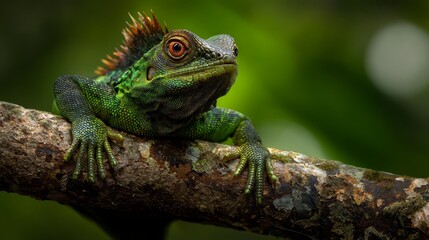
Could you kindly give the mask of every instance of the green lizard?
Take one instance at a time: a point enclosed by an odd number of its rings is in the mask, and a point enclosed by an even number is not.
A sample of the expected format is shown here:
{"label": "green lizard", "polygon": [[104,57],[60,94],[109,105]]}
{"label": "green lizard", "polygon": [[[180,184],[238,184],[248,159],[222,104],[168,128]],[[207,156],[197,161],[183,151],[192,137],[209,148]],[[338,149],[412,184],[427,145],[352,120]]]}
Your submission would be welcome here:
{"label": "green lizard", "polygon": [[124,44],[111,55],[101,61],[107,66],[96,69],[98,77],[91,78],[75,75],[60,76],[54,83],[54,111],[62,115],[71,122],[73,139],[71,146],[64,157],[67,162],[76,153],[76,165],[73,175],[74,180],[79,177],[85,156],[87,156],[88,181],[94,182],[98,173],[99,178],[106,178],[103,163],[103,149],[113,168],[117,163],[110,146],[109,139],[122,140],[122,135],[110,133],[105,124],[129,133],[149,137],[167,137],[193,140],[198,139],[216,142],[221,142],[231,137],[240,154],[240,161],[234,174],[239,175],[247,165],[249,170],[245,193],[254,191],[257,203],[261,203],[264,183],[264,170],[273,183],[278,180],[273,171],[268,150],[262,145],[261,140],[248,117],[238,112],[229,109],[216,107],[216,100],[227,93],[234,82],[237,74],[236,58],[239,52],[233,38],[225,34],[213,36],[205,40],[187,30],[178,30],[168,31],[166,27],[161,27],[152,12],[152,18],[139,14],[139,21],[131,17],[133,23],[123,30]]}

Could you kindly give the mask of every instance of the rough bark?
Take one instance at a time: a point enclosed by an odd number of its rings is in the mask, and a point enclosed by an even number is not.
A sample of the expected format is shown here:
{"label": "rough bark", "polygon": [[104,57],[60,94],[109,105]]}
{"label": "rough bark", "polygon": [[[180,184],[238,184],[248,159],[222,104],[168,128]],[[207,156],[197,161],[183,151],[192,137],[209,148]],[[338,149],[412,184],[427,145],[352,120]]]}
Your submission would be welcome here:
{"label": "rough bark", "polygon": [[289,162],[273,161],[279,182],[274,190],[268,183],[264,190],[264,203],[256,206],[253,196],[242,194],[247,176],[245,171],[241,177],[234,178],[232,173],[238,161],[225,162],[235,153],[235,147],[201,141],[161,140],[139,138],[122,132],[126,140],[122,143],[112,143],[113,151],[119,162],[115,169],[108,169],[107,179],[90,185],[84,177],[75,181],[71,179],[74,163],[62,161],[63,155],[71,143],[70,124],[60,117],[44,112],[28,110],[16,105],[0,102],[0,191],[14,192],[40,199],[49,199],[77,207],[102,209],[109,211],[133,212],[143,215],[149,214],[207,223],[287,238],[302,239],[308,238],[321,239],[429,239],[429,185],[427,179],[414,178],[350,166],[336,161],[318,159],[294,152],[269,149],[274,156],[288,156]]}

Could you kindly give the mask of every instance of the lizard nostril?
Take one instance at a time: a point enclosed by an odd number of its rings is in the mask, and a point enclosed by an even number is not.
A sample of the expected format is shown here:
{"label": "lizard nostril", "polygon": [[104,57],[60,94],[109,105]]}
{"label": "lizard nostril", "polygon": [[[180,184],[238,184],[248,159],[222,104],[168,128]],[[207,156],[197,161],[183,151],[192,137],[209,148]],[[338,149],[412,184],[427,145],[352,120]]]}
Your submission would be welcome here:
{"label": "lizard nostril", "polygon": [[237,57],[239,52],[238,48],[235,46],[234,47],[233,52],[235,57]]}

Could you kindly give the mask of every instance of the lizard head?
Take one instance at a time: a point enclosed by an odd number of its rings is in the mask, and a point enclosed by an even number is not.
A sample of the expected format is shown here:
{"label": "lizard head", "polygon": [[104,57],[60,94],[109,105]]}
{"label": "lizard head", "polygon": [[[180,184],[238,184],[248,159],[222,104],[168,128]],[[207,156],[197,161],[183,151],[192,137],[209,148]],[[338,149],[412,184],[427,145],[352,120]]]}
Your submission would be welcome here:
{"label": "lizard head", "polygon": [[[211,37],[205,40],[193,33],[187,30],[173,30],[165,36],[161,43],[145,56],[148,61],[148,66],[146,70],[146,79],[148,81],[165,79],[169,80],[176,79],[184,82],[188,84],[196,85],[214,81],[216,78],[221,82],[228,82],[230,86],[234,81],[237,71],[236,59],[238,50],[234,40],[231,36],[224,34]],[[225,79],[223,81],[219,78]]]}
{"label": "lizard head", "polygon": [[238,52],[234,39],[228,35],[216,35],[205,40],[188,30],[175,30],[168,33],[159,44],[143,55],[143,66],[140,71],[142,72],[139,83],[135,83],[128,93],[129,98],[142,107],[158,126],[166,129],[160,130],[170,132],[187,123],[200,114],[209,110],[215,106],[216,99],[226,94],[234,82],[237,74],[237,68],[236,59]]}

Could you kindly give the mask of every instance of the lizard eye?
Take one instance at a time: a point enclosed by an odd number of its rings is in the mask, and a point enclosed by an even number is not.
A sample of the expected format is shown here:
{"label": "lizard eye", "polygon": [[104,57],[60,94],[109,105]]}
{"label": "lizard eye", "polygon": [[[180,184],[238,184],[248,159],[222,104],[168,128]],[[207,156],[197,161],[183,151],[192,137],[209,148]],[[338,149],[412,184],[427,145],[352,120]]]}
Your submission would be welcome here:
{"label": "lizard eye", "polygon": [[177,39],[174,39],[170,41],[167,46],[168,46],[168,52],[169,56],[175,60],[179,60],[183,58],[186,54],[187,52],[187,48],[185,44],[181,41]]}

